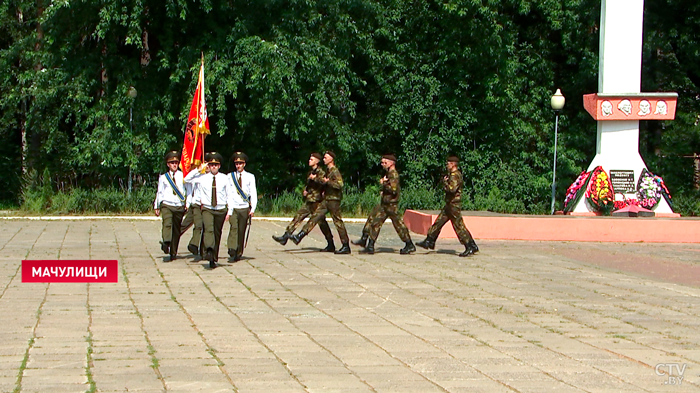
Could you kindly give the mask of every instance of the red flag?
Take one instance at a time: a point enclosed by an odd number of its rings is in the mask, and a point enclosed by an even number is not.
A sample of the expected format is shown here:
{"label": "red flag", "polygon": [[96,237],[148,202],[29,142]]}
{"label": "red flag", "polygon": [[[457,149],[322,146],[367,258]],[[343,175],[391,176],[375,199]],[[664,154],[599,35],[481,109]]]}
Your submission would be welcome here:
{"label": "red flag", "polygon": [[181,168],[185,177],[190,170],[194,169],[202,163],[204,154],[204,140],[205,136],[210,134],[210,131],[205,100],[204,75],[204,65],[202,60],[197,87],[193,99],[189,114],[185,133],[181,164]]}

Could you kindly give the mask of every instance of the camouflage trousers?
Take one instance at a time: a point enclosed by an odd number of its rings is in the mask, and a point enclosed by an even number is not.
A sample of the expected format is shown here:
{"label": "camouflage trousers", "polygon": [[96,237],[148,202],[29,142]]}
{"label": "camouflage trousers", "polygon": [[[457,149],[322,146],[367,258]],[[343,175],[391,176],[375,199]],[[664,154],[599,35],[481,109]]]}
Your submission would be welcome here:
{"label": "camouflage trousers", "polygon": [[450,220],[454,229],[461,243],[465,245],[471,240],[473,239],[469,231],[464,224],[461,214],[461,202],[448,202],[442,210],[428,232],[427,236],[432,239],[437,239],[438,236],[443,226]]}
{"label": "camouflage trousers", "polygon": [[379,203],[372,211],[369,216],[365,226],[369,226],[369,237],[375,242],[382,226],[387,218],[390,218],[398,235],[403,242],[407,242],[411,240],[408,230],[401,216],[398,212],[398,203],[387,203],[389,204]]}
{"label": "camouflage trousers", "polygon": [[305,233],[309,233],[314,227],[316,225],[322,221],[325,221],[325,217],[326,213],[330,213],[331,217],[336,228],[340,239],[343,244],[349,244],[349,238],[341,215],[340,206],[340,201],[336,200],[328,200],[330,201],[323,200],[320,204],[309,220],[302,229]]}
{"label": "camouflage trousers", "polygon": [[[306,218],[313,214],[321,204],[321,202],[310,202],[306,201],[304,206],[299,209],[291,222],[286,229],[286,233],[292,234],[298,225]],[[330,228],[324,216],[319,222],[319,227],[325,238],[331,240],[333,236]]]}

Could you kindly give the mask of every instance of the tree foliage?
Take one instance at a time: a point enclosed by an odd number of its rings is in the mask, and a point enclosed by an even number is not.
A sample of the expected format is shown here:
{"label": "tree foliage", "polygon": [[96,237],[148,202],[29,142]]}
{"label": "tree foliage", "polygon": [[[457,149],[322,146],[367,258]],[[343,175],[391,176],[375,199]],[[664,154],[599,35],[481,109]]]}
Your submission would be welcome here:
{"label": "tree foliage", "polygon": [[[308,152],[332,148],[347,182],[361,188],[376,182],[380,154],[396,152],[406,185],[419,188],[437,185],[447,153],[460,155],[472,207],[504,211],[544,212],[548,206],[553,154],[553,119],[548,97],[560,87],[569,100],[561,118],[557,173],[559,197],[592,158],[595,145],[595,123],[582,109],[581,95],[597,91],[599,0],[448,0],[444,1],[366,0],[157,1],[149,0],[7,0],[0,5],[0,118],[5,126],[0,133],[0,159],[8,175],[0,179],[1,200],[19,196],[22,173],[50,171],[56,187],[124,187],[130,172],[140,185],[152,186],[166,150],[179,149],[200,63],[203,57],[212,134],[206,141],[207,148],[228,155],[243,149],[251,158],[248,168],[257,175],[263,195],[294,189],[301,182]],[[679,91],[680,97],[676,122],[643,124],[641,152],[653,172],[666,177],[672,192],[692,189],[692,160],[678,157],[700,151],[698,84],[700,80],[697,33],[700,6],[687,1],[669,0],[646,4],[643,91]],[[139,91],[135,99],[126,95],[131,85]],[[678,25],[676,15],[682,12],[689,21]]]}

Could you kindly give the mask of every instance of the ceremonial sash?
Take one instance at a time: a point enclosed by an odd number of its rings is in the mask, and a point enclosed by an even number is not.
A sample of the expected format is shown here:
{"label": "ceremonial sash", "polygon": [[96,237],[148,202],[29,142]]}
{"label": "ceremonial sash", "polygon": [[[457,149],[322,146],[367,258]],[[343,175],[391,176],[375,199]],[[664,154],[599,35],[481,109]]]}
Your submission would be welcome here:
{"label": "ceremonial sash", "polygon": [[233,183],[238,193],[244,201],[248,203],[249,205],[251,204],[250,199],[250,197],[243,191],[241,186],[238,182],[238,181],[234,175],[235,172],[233,172],[230,174],[233,180]]}
{"label": "ceremonial sash", "polygon": [[178,188],[168,172],[165,173],[166,178],[170,185],[173,189],[175,193],[184,205],[186,198],[182,192]]}

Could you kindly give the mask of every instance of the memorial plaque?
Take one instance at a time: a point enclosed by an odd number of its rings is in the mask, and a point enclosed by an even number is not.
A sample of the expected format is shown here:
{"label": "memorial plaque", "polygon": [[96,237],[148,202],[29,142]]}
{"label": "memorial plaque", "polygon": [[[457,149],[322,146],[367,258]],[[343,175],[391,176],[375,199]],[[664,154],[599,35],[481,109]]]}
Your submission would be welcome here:
{"label": "memorial plaque", "polygon": [[619,193],[628,194],[636,192],[636,183],[634,177],[634,170],[610,170],[610,179],[613,189],[615,193]]}

